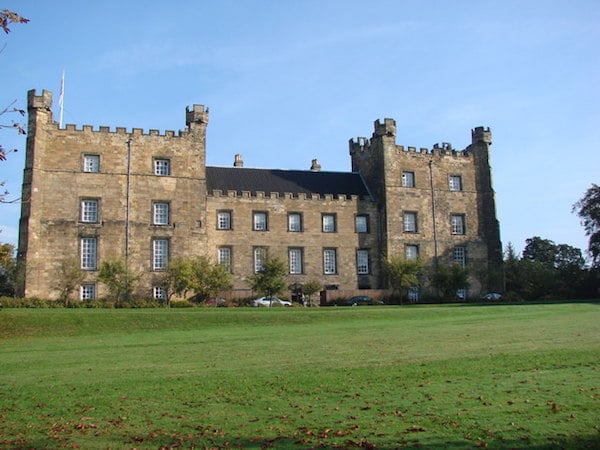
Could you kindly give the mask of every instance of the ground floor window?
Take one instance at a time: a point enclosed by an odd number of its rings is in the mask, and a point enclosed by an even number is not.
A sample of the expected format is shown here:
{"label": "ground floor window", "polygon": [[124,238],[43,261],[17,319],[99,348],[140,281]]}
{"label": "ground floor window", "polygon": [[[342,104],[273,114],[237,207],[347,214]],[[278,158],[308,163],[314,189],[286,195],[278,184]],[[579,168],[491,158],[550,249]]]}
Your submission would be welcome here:
{"label": "ground floor window", "polygon": [[154,286],[153,289],[153,298],[157,300],[163,300],[161,301],[167,300],[167,294],[166,290],[164,286]]}
{"label": "ground floor window", "polygon": [[95,284],[84,284],[80,286],[80,299],[83,300],[92,300],[96,298],[96,288]]}

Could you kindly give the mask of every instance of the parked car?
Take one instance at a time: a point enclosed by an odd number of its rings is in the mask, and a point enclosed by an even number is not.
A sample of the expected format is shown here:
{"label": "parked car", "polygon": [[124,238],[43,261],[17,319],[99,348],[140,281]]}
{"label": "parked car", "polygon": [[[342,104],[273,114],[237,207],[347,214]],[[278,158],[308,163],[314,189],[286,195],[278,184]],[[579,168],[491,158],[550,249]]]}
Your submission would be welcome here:
{"label": "parked car", "polygon": [[255,299],[251,302],[252,306],[257,307],[270,307],[283,306],[287,307],[291,306],[291,302],[284,300],[282,300],[276,297],[263,297]]}
{"label": "parked car", "polygon": [[497,293],[488,293],[481,298],[484,300],[493,301],[497,301],[501,299],[502,295],[503,294]]}
{"label": "parked car", "polygon": [[366,296],[355,296],[348,299],[342,299],[334,301],[333,304],[339,306],[354,306],[375,305],[380,305],[385,304],[381,300],[377,299],[373,299],[372,297]]}
{"label": "parked car", "polygon": [[226,306],[226,300],[222,298],[209,298],[205,300],[205,305],[209,306],[213,306],[222,307]]}

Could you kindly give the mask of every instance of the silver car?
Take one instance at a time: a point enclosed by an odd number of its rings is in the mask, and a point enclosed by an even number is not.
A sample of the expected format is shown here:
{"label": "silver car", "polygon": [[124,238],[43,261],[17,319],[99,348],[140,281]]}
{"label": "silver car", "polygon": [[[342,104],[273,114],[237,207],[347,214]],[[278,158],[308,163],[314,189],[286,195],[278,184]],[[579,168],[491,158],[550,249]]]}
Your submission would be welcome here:
{"label": "silver car", "polygon": [[269,307],[284,306],[288,307],[291,306],[291,302],[280,299],[276,297],[262,297],[256,299],[251,302],[252,306],[257,307]]}

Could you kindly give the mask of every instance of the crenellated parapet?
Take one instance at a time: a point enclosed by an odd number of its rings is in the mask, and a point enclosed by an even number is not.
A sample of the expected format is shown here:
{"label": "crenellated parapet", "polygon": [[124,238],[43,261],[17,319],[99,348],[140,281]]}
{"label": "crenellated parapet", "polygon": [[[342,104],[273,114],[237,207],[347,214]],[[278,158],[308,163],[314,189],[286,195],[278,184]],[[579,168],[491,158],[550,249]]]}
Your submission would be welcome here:
{"label": "crenellated parapet", "polygon": [[368,196],[350,195],[342,193],[321,194],[315,193],[270,192],[258,191],[240,191],[232,190],[224,191],[219,189],[215,189],[207,193],[210,197],[222,198],[241,199],[277,200],[284,199],[286,200],[324,202],[338,201],[341,203],[355,203],[360,201],[373,202],[372,198]]}

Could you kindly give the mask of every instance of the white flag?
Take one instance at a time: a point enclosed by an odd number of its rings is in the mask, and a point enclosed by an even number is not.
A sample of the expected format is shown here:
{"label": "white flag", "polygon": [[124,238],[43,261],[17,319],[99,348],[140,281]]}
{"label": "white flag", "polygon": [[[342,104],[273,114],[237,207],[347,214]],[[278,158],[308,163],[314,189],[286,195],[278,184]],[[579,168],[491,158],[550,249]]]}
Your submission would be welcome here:
{"label": "white flag", "polygon": [[65,74],[63,69],[63,71],[61,81],[60,91],[58,100],[59,112],[59,128],[62,128],[63,119],[63,115],[64,89],[64,84]]}

